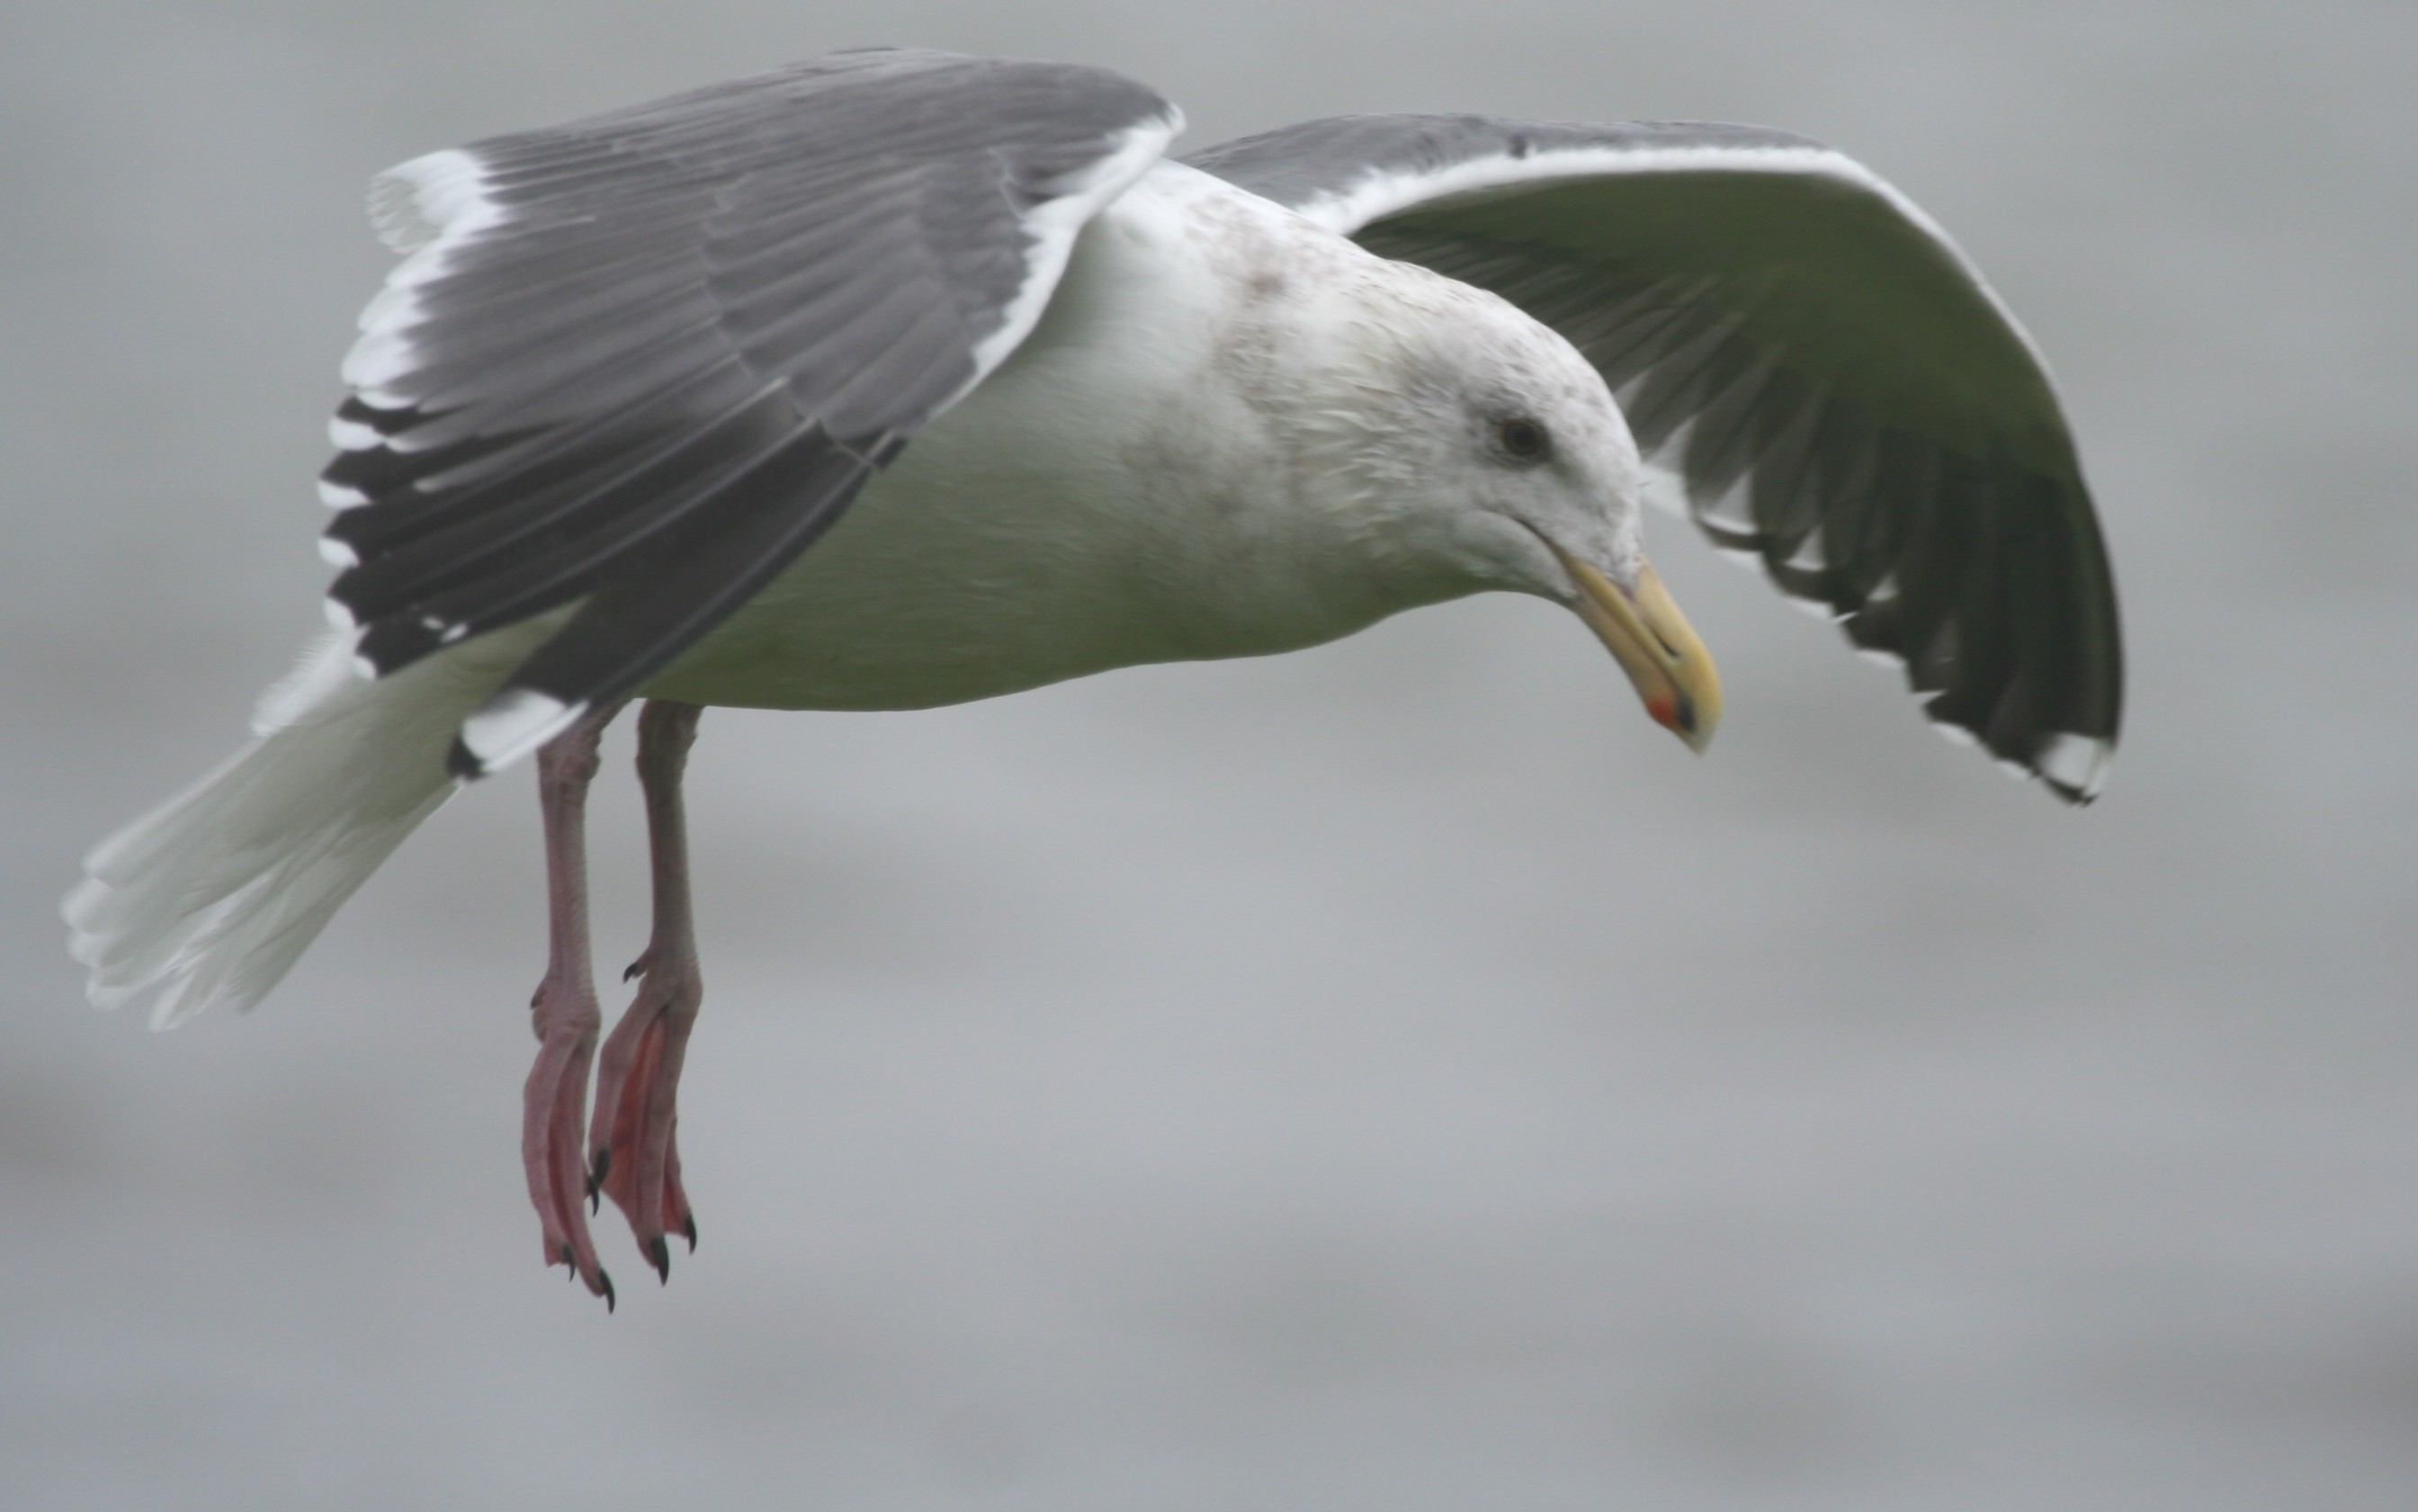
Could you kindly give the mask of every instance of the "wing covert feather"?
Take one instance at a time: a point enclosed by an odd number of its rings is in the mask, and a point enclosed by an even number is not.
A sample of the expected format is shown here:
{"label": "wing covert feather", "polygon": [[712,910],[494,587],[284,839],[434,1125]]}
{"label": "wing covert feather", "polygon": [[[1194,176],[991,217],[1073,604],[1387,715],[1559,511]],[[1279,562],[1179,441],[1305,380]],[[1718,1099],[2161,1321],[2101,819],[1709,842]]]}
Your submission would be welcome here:
{"label": "wing covert feather", "polygon": [[495,138],[406,163],[373,187],[373,220],[406,258],[364,313],[322,492],[341,512],[328,531],[332,608],[359,628],[358,656],[380,676],[465,638],[577,603],[559,631],[516,669],[452,753],[456,772],[474,776],[516,757],[595,706],[633,691],[752,596],[837,517],[870,474],[1006,357],[1035,323],[1082,223],[1153,163],[1181,118],[1156,93],[1102,69],[880,49],[841,54],[569,124]]}

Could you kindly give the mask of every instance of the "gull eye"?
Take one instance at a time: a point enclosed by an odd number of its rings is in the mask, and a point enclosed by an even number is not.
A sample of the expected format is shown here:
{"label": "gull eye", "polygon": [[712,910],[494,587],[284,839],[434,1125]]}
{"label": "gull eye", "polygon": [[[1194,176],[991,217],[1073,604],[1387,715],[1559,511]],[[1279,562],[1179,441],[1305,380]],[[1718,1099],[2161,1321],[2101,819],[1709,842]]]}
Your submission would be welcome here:
{"label": "gull eye", "polygon": [[1542,461],[1551,451],[1550,436],[1542,424],[1531,419],[1515,417],[1499,420],[1494,427],[1494,439],[1502,453],[1513,461],[1527,463]]}

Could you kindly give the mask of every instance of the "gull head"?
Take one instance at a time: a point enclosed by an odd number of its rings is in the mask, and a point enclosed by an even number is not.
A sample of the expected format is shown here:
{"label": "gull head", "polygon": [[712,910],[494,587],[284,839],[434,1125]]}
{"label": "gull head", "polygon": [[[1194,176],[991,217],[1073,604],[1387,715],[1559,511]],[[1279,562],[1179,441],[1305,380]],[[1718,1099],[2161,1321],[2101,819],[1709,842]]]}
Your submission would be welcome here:
{"label": "gull head", "polygon": [[1497,296],[1408,265],[1387,263],[1359,289],[1334,338],[1346,349],[1326,371],[1339,389],[1315,405],[1347,507],[1369,523],[1368,544],[1405,568],[1449,579],[1462,591],[1498,589],[1536,594],[1570,607],[1611,649],[1652,717],[1698,752],[1708,742],[1721,712],[1720,682],[1712,660],[1642,552],[1644,467],[1631,432],[1599,373],[1565,338]]}

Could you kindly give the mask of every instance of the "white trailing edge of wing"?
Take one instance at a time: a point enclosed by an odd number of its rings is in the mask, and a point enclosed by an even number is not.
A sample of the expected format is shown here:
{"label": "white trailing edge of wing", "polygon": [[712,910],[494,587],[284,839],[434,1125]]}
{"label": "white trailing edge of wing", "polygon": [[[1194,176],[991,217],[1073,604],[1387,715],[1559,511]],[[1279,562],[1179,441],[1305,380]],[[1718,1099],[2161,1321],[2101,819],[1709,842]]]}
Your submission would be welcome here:
{"label": "white trailing edge of wing", "polygon": [[1810,143],[1801,145],[1768,145],[1750,146],[1716,144],[1643,147],[1553,147],[1517,157],[1506,152],[1466,160],[1427,173],[1376,171],[1343,190],[1326,192],[1299,207],[1299,214],[1347,237],[1391,214],[1505,189],[1565,181],[1665,173],[1760,173],[1827,176],[1873,195],[1942,248],[2047,374],[2048,363],[2037,343],[1951,235],[1907,196],[1859,161],[1834,148]]}
{"label": "white trailing edge of wing", "polygon": [[1186,126],[1181,111],[1171,106],[1168,114],[1125,129],[1109,153],[1060,185],[1057,191],[1020,218],[1033,242],[1027,250],[1027,278],[1002,312],[1001,325],[972,348],[973,375],[933,411],[936,417],[959,402],[1010,357],[1037,326],[1062,277],[1082,228],[1160,160],[1168,145]]}
{"label": "white trailing edge of wing", "polygon": [[[414,370],[417,355],[410,332],[421,322],[420,288],[444,275],[454,253],[505,222],[506,209],[486,191],[484,164],[470,151],[451,147],[410,160],[375,176],[369,191],[369,217],[382,242],[404,256],[359,317],[360,337],[343,360],[341,374],[365,403],[381,409],[406,405],[409,398],[389,387]],[[339,448],[355,448],[352,442],[338,437]]]}

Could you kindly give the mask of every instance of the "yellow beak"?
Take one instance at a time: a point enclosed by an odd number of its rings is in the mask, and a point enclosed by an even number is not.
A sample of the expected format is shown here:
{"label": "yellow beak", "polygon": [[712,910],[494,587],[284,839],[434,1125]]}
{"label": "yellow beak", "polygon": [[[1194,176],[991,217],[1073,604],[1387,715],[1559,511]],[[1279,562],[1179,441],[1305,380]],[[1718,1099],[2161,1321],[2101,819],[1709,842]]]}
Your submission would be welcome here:
{"label": "yellow beak", "polygon": [[1609,649],[1631,680],[1650,716],[1701,755],[1710,741],[1722,709],[1719,675],[1707,651],[1649,564],[1641,563],[1634,596],[1623,591],[1593,566],[1553,548],[1580,592],[1574,609]]}

